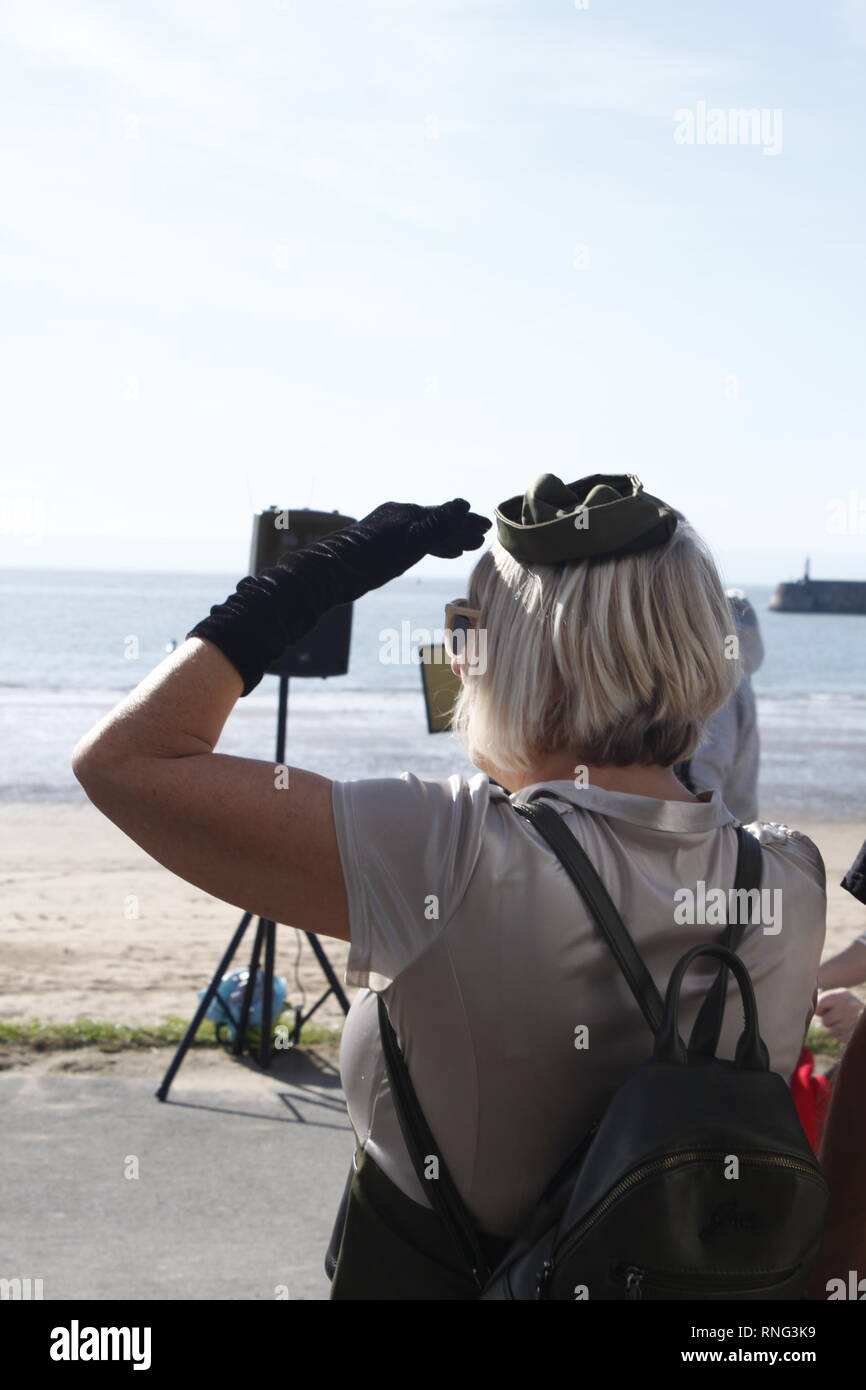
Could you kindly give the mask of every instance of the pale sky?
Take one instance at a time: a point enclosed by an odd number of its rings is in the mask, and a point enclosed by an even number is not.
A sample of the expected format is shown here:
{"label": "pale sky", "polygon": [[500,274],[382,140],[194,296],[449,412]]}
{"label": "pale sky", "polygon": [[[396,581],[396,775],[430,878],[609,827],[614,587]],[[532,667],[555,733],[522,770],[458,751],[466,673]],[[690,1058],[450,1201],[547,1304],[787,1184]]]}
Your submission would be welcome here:
{"label": "pale sky", "polygon": [[[690,517],[720,556],[729,582],[792,578],[810,553],[814,577],[866,576],[864,188],[866,5],[863,0],[732,0],[722,5],[555,0],[139,0],[111,4],[6,0],[1,10],[3,474],[0,490],[0,565],[246,571],[253,511],[263,506],[336,508],[359,517],[386,499],[433,503],[461,494],[483,513],[548,470],[569,481],[591,472],[631,472]],[[697,112],[759,107],[775,120],[775,144],[678,143],[676,112]]]}

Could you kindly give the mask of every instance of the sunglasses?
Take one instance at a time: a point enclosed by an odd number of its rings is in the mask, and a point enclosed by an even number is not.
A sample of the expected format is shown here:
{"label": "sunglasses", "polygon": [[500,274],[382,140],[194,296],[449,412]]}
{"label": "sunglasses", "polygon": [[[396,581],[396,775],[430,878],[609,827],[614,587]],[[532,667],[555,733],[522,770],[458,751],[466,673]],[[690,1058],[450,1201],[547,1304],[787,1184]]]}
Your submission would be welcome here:
{"label": "sunglasses", "polygon": [[[467,632],[477,624],[481,610],[469,606],[466,599],[457,599],[445,605],[445,622],[443,636],[444,644],[449,660],[462,659],[466,651]],[[461,638],[455,638],[456,633],[462,633]]]}

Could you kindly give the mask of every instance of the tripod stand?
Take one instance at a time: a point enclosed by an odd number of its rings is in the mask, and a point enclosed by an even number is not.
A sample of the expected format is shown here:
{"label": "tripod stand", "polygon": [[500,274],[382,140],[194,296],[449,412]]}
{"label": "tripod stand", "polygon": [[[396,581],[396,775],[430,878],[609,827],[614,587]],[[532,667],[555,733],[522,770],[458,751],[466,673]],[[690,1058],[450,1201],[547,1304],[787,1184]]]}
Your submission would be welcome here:
{"label": "tripod stand", "polygon": [[[259,1064],[266,1069],[272,1061],[271,1034],[276,923],[260,917],[256,929],[248,976],[241,1003],[240,1017],[236,1019],[224,1002],[224,1008],[236,1030],[232,1051],[237,1056],[242,1053],[246,1040],[249,1018],[262,950],[264,944],[264,966],[262,974],[262,1014],[258,1055]],[[158,1099],[165,1101],[174,1078],[240,945],[253,915],[250,911],[244,913],[156,1093]],[[328,988],[305,1014],[297,1012],[291,1039],[292,1045],[298,1042],[302,1027],[331,994],[335,995],[345,1014],[349,1010],[349,1002],[328,958],[317,937],[311,933],[304,932],[328,982]],[[288,699],[288,676],[280,673],[275,763],[282,766],[284,760]]]}

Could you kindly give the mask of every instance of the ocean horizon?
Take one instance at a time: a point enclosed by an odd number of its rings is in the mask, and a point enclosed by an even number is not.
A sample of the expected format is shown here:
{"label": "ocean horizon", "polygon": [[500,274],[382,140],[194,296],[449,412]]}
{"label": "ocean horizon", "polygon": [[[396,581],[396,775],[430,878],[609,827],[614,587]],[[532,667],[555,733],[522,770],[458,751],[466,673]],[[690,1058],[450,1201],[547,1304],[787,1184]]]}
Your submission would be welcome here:
{"label": "ocean horizon", "polygon": [[[234,590],[238,575],[127,571],[45,571],[0,569],[3,659],[0,663],[0,722],[4,749],[0,801],[85,801],[84,795],[68,766],[75,741],[145,676],[203,615]],[[866,802],[866,615],[773,614],[766,607],[774,585],[743,585],[761,621],[766,659],[754,677],[762,745],[760,797],[763,818],[863,819]],[[428,734],[417,660],[385,661],[386,632],[399,633],[404,650],[442,631],[444,603],[462,594],[467,573],[456,577],[402,577],[355,603],[349,672],[341,677],[291,679],[285,761],[342,780],[413,772],[433,779],[475,772],[451,734]],[[218,751],[268,759],[275,753],[277,677],[266,676],[256,690],[236,704],[220,741]]]}

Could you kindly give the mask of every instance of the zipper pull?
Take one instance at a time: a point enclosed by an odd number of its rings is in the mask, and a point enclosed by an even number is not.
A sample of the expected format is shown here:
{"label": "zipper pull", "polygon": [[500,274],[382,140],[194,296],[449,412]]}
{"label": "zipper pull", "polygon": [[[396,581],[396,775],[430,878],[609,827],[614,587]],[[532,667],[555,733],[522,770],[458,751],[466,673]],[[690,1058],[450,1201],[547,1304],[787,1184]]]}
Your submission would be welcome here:
{"label": "zipper pull", "polygon": [[641,1281],[643,1277],[644,1271],[637,1267],[633,1266],[629,1266],[626,1270],[626,1297],[631,1300],[638,1300],[642,1298]]}
{"label": "zipper pull", "polygon": [[553,1264],[551,1260],[545,1259],[536,1279],[536,1299],[540,1300],[545,1299],[546,1289],[553,1272]]}

